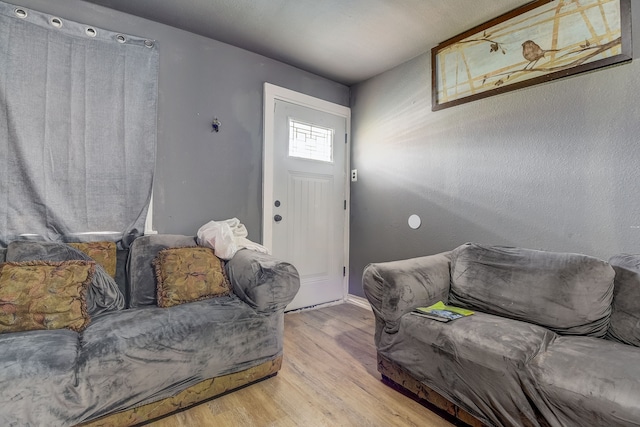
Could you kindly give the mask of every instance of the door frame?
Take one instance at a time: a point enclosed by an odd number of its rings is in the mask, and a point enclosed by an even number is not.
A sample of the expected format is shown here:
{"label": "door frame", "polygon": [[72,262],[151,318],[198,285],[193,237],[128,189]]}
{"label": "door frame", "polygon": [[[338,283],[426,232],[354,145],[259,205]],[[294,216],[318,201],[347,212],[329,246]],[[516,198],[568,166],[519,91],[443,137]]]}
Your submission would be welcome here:
{"label": "door frame", "polygon": [[271,253],[273,242],[273,224],[271,220],[273,216],[274,168],[275,124],[274,126],[276,101],[279,100],[306,107],[345,118],[346,139],[345,144],[345,180],[344,185],[346,204],[344,223],[344,261],[345,273],[343,277],[343,300],[346,300],[348,294],[349,258],[350,180],[350,142],[351,138],[350,127],[351,112],[350,108],[265,82],[264,87],[263,128],[263,170],[262,231],[262,243]]}

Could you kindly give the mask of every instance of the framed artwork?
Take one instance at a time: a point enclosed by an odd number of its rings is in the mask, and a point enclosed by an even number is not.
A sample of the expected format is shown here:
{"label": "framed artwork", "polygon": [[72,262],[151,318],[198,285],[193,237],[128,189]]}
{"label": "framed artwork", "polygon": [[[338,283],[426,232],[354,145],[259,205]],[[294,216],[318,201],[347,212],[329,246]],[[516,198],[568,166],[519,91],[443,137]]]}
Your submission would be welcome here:
{"label": "framed artwork", "polygon": [[510,12],[439,44],[431,51],[432,83],[432,110],[434,111],[548,81],[632,60],[630,0],[536,0]]}

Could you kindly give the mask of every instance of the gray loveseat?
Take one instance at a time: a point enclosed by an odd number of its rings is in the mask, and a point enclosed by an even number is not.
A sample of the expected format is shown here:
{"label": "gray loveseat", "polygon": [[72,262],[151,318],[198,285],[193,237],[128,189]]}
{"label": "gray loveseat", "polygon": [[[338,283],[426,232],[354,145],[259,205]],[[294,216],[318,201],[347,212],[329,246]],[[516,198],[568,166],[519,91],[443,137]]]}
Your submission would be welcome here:
{"label": "gray loveseat", "polygon": [[[90,324],[80,333],[66,329],[0,333],[0,426],[13,426],[130,425],[146,421],[273,375],[280,369],[283,349],[283,311],[299,289],[299,279],[295,267],[270,256],[242,249],[224,266],[232,288],[231,295],[163,308],[156,306],[156,290],[153,260],[162,248],[196,246],[194,236],[156,235],[137,238],[127,253],[119,251],[118,284],[127,296],[127,308],[122,309],[118,289],[95,290]],[[52,260],[67,256],[61,244],[12,244],[0,252],[0,261],[37,257]]]}
{"label": "gray loveseat", "polygon": [[[378,368],[387,384],[405,389],[472,425],[521,426],[640,426],[640,262],[640,255],[618,255],[606,262],[586,255],[465,244],[450,252],[418,258],[368,265],[363,274],[363,286],[376,318],[375,343],[378,354]],[[410,314],[416,307],[431,305],[439,300],[475,310],[475,314],[445,324]]]}

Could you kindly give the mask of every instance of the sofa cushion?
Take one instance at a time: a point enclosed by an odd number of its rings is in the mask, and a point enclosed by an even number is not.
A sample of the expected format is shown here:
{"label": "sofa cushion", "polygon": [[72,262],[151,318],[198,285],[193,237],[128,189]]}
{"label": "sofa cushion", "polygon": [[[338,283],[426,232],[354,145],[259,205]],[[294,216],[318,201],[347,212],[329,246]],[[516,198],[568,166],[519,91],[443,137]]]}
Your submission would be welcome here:
{"label": "sofa cushion", "polygon": [[[38,260],[55,261],[78,260],[93,260],[87,254],[73,247],[63,243],[19,240],[11,242],[7,249],[7,261],[23,261]],[[94,277],[88,291],[86,300],[88,314],[93,317],[104,313],[124,309],[124,297],[115,281],[104,269],[100,264],[96,264]]]}
{"label": "sofa cushion", "polygon": [[604,336],[609,325],[613,292],[614,269],[604,261],[585,255],[566,253],[558,253],[520,248],[466,244],[454,250],[451,265],[451,303],[485,312],[538,324],[547,327],[560,334]]}
{"label": "sofa cushion", "polygon": [[158,307],[170,307],[176,305],[229,294],[230,286],[225,274],[223,263],[214,253],[212,249],[203,247],[188,247],[184,248],[168,248],[160,251],[154,261],[154,265],[156,273]]}
{"label": "sofa cushion", "polygon": [[107,273],[114,279],[116,275],[116,269],[117,259],[116,255],[117,251],[117,247],[115,242],[105,241],[100,242],[91,242],[69,243],[67,244],[81,251],[93,259],[98,265],[102,266]]}
{"label": "sofa cushion", "polygon": [[82,379],[81,392],[86,402],[86,411],[77,422],[169,397],[206,379],[241,371],[273,359],[282,353],[283,312],[267,314],[258,313],[233,295],[164,308],[150,306],[113,313],[95,320],[83,333],[78,365],[78,376]]}
{"label": "sofa cushion", "polygon": [[611,258],[609,261],[615,271],[615,282],[613,304],[610,326],[607,334],[607,338],[613,339],[629,345],[640,346],[640,255],[620,254]]}
{"label": "sofa cushion", "polygon": [[173,235],[160,234],[158,235],[149,235],[136,238],[130,247],[127,265],[128,283],[128,295],[129,307],[132,308],[150,305],[156,305],[157,297],[156,290],[155,270],[153,264],[155,258],[162,249],[177,247],[187,247],[196,246],[195,236]]}
{"label": "sofa cushion", "polygon": [[588,337],[558,337],[545,351],[532,360],[528,368],[535,379],[537,388],[549,405],[540,407],[550,425],[567,426],[635,426],[640,424],[640,349],[611,341]]}
{"label": "sofa cushion", "polygon": [[82,331],[90,320],[86,310],[86,293],[95,269],[95,262],[77,261],[51,262],[40,261],[32,261],[21,263],[0,263],[0,333],[25,331],[43,329],[57,329],[66,328],[76,331]]}
{"label": "sofa cushion", "polygon": [[536,425],[536,414],[529,398],[536,393],[528,378],[522,374],[527,363],[547,346],[556,335],[543,327],[479,312],[471,316],[444,323],[411,314],[402,316],[398,332],[393,334],[383,333],[378,348],[381,355],[403,367],[419,380],[451,401],[456,402],[467,411],[477,416],[488,425]]}
{"label": "sofa cushion", "polygon": [[82,400],[75,389],[76,381],[76,363],[78,355],[78,333],[65,329],[60,330],[20,332],[0,335],[0,404],[8,409],[0,411],[0,426],[58,426],[69,425],[69,419],[81,412]]}

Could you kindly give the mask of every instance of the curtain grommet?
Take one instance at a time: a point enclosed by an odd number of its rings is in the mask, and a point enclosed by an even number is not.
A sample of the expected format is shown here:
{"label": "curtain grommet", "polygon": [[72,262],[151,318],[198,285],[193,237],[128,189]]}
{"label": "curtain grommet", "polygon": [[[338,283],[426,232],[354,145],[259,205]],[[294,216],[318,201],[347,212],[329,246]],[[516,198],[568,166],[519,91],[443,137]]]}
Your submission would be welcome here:
{"label": "curtain grommet", "polygon": [[88,27],[85,29],[85,33],[90,37],[96,37],[97,33],[97,32],[94,28],[90,27]]}
{"label": "curtain grommet", "polygon": [[63,24],[62,20],[60,18],[56,17],[51,17],[49,23],[54,27],[60,29],[58,28],[62,28]]}
{"label": "curtain grommet", "polygon": [[117,35],[116,36],[116,40],[120,43],[125,43],[126,41],[126,37],[124,35],[120,34],[119,34]]}
{"label": "curtain grommet", "polygon": [[152,48],[154,46],[154,42],[151,40],[145,40],[144,43],[145,46],[149,48]]}
{"label": "curtain grommet", "polygon": [[28,15],[27,11],[24,9],[20,8],[16,8],[15,10],[14,8],[14,12],[17,17],[23,19],[27,17]]}

